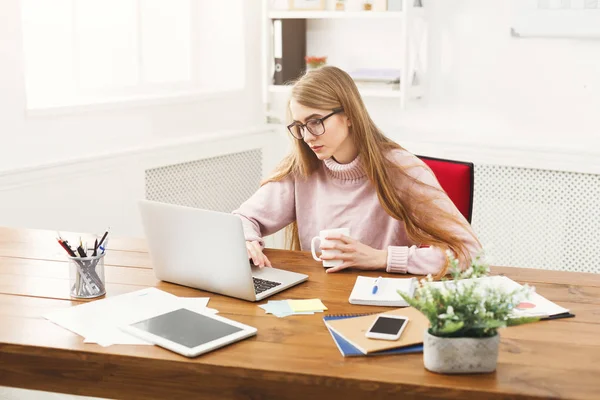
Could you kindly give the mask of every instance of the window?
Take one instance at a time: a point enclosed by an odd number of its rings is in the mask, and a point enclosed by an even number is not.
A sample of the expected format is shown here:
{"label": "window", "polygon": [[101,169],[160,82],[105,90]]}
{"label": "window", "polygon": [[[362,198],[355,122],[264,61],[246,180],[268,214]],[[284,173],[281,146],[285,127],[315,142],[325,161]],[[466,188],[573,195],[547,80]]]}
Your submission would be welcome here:
{"label": "window", "polygon": [[23,40],[27,101],[30,109],[149,98],[166,97],[244,89],[245,66],[242,0],[22,0]]}

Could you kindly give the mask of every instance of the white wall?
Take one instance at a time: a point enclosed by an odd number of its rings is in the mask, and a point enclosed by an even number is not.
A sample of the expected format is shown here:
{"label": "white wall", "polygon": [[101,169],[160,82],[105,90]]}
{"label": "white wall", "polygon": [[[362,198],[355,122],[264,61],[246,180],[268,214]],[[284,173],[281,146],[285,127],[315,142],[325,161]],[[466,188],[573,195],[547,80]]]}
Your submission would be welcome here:
{"label": "white wall", "polygon": [[[245,31],[246,43],[245,60],[246,68],[246,87],[243,91],[202,100],[188,99],[173,101],[167,105],[129,106],[108,107],[104,110],[95,109],[74,114],[27,117],[25,106],[25,87],[23,73],[19,0],[5,0],[0,3],[0,171],[46,164],[87,157],[193,135],[255,126],[263,121],[260,99],[260,61],[256,56],[260,51],[260,28],[259,21],[261,9],[258,1],[244,2],[246,17]],[[212,37],[215,43],[219,42],[219,37]]]}
{"label": "white wall", "polygon": [[[418,150],[470,156],[481,162],[495,162],[545,168],[600,173],[600,40],[584,40],[516,38],[510,36],[511,19],[515,0],[429,0],[425,3],[429,22],[429,64],[428,87],[425,100],[412,106],[401,118],[399,127],[389,130],[398,141]],[[464,145],[473,148],[467,152]]]}
{"label": "white wall", "polygon": [[[0,226],[28,227],[42,229],[81,232],[101,232],[110,226],[113,233],[120,236],[143,236],[137,202],[145,197],[146,171],[152,169],[257,149],[270,159],[276,158],[268,152],[273,142],[273,133],[264,127],[254,130],[233,131],[174,140],[168,145],[142,148],[76,162],[16,172],[0,177]],[[237,187],[226,187],[222,198],[234,193]],[[263,173],[273,168],[272,164],[265,161]],[[228,171],[224,171],[222,176],[227,179]]]}
{"label": "white wall", "polygon": [[[428,90],[425,98],[400,114],[388,98],[369,103],[376,120],[390,136],[413,152],[466,159],[484,163],[600,173],[600,152],[598,148],[600,118],[600,41],[545,39],[517,39],[509,36],[512,4],[509,0],[428,0],[426,4],[430,33]],[[33,227],[100,231],[109,218],[117,219],[135,211],[131,201],[141,193],[140,173],[123,172],[138,159],[130,154],[159,154],[158,150],[144,151],[174,144],[190,151],[202,148],[204,136],[234,130],[244,137],[243,128],[256,126],[262,122],[260,87],[260,2],[246,2],[246,41],[247,89],[237,95],[208,100],[93,110],[78,114],[26,117],[21,50],[18,0],[6,0],[0,3],[0,225],[17,225]],[[115,193],[102,213],[87,228],[78,212],[74,212],[76,191],[72,191],[72,175],[102,176],[107,191]],[[285,130],[275,132],[276,141],[269,139],[265,169],[269,170],[281,157],[287,144]],[[248,143],[260,129],[247,134],[246,147]],[[129,203],[119,208],[124,192]],[[368,47],[368,42],[349,45]],[[193,159],[188,153],[179,159]],[[47,165],[56,167],[43,172]],[[129,226],[124,232],[136,231]],[[24,188],[34,183],[37,188]],[[134,221],[128,216],[121,221]]]}
{"label": "white wall", "polygon": [[[211,98],[171,100],[166,103],[149,101],[147,105],[134,104],[112,105],[85,110],[71,109],[45,115],[27,116],[21,40],[19,0],[0,1],[0,225],[91,232],[101,232],[109,225],[117,235],[141,235],[136,203],[144,194],[144,169],[179,163],[254,148],[263,148],[266,154],[270,154],[265,144],[273,142],[270,131],[263,125],[260,79],[260,59],[256,56],[260,51],[260,1],[245,2],[245,44],[246,86],[244,90]],[[272,168],[274,162],[266,160],[265,167]],[[222,51],[231,51],[231,46],[222,46]],[[220,38],[212,36],[211,40],[216,44]]]}

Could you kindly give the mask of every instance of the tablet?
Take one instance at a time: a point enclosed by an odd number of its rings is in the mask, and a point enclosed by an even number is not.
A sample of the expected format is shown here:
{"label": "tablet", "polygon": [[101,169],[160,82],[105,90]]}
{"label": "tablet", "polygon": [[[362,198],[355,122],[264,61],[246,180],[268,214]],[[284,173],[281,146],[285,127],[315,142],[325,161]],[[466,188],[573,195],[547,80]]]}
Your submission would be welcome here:
{"label": "tablet", "polygon": [[217,315],[198,313],[185,308],[181,308],[121,327],[124,331],[149,342],[188,357],[194,357],[256,334],[258,329]]}

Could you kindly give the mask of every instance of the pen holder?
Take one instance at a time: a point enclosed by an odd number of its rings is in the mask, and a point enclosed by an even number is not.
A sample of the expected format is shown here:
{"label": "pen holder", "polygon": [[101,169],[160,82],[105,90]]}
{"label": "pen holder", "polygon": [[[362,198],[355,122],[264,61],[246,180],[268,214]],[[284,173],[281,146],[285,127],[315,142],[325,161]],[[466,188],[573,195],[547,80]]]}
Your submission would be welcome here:
{"label": "pen holder", "polygon": [[93,298],[101,296],[106,293],[105,287],[104,258],[105,254],[91,257],[68,257],[70,284],[71,289],[70,296],[76,298]]}

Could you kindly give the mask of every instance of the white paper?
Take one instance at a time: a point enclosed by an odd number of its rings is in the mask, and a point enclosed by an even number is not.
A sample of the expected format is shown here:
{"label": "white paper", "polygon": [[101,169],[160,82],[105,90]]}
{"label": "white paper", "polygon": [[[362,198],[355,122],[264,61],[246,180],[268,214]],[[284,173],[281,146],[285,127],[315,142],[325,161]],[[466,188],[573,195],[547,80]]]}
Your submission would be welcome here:
{"label": "white paper", "polygon": [[43,317],[85,338],[84,343],[97,343],[103,346],[108,346],[114,344],[134,344],[149,345],[149,343],[123,332],[119,327],[169,311],[179,307],[184,307],[199,312],[205,312],[210,309],[205,308],[210,298],[181,298],[155,288],[148,288],[130,293],[95,301],[69,308],[58,310]]}
{"label": "white paper", "polygon": [[[532,308],[525,308],[521,309],[517,307],[511,313],[511,318],[524,317],[546,317],[569,312],[569,310],[556,304],[537,293],[533,292],[530,297],[521,303],[529,303]],[[522,285],[505,276],[488,276],[479,278],[461,280],[459,284],[470,284],[477,281],[478,285],[478,290],[484,290],[487,288],[493,288],[500,289],[507,293],[520,289]],[[441,281],[427,283],[430,285],[440,288],[445,284]],[[446,285],[454,285],[453,281],[447,281]]]}
{"label": "white paper", "polygon": [[200,312],[204,312],[208,309],[206,307],[209,301],[209,297],[202,297],[198,298],[190,297],[178,297],[178,304],[182,307],[184,307],[193,311]]}

